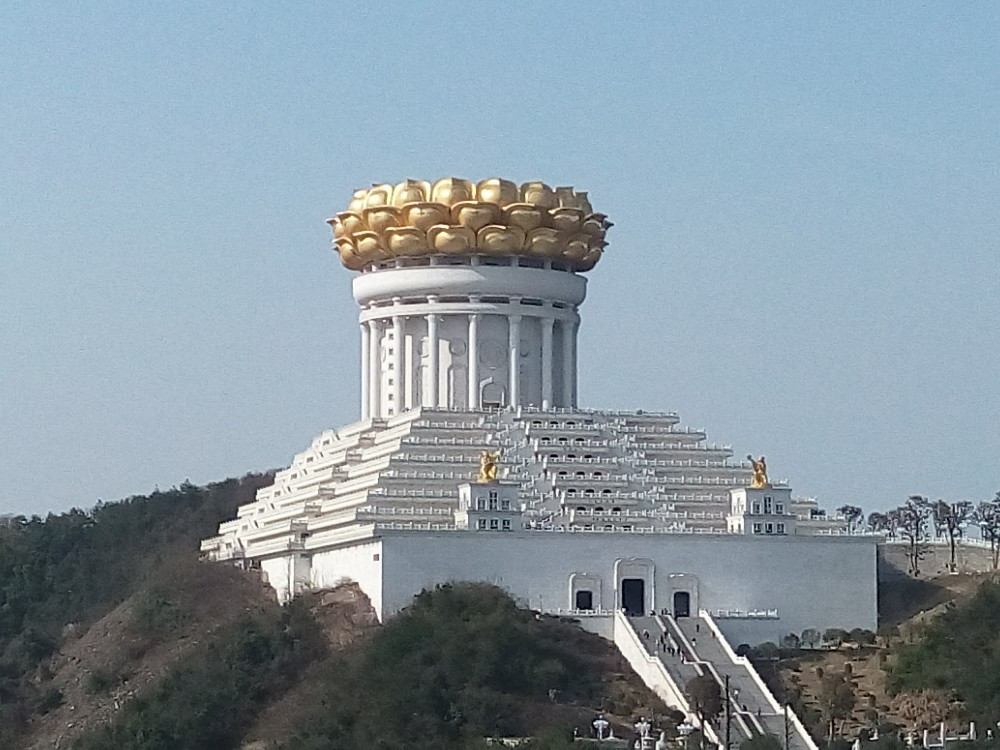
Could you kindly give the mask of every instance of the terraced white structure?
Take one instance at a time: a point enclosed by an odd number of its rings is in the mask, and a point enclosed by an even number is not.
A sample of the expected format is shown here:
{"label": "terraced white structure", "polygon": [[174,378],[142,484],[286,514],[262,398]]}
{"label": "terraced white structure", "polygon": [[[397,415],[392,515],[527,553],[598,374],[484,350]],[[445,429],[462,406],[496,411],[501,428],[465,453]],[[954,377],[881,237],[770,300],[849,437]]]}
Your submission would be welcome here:
{"label": "terraced white structure", "polygon": [[[284,601],[305,589],[356,580],[371,598],[380,618],[397,610],[423,587],[458,579],[493,581],[538,610],[573,612],[610,637],[617,610],[642,615],[652,610],[682,616],[709,612],[729,638],[755,643],[809,627],[875,627],[875,544],[872,538],[838,535],[839,522],[826,519],[813,500],[794,500],[781,484],[750,489],[751,466],[733,460],[731,447],[708,444],[704,432],[684,427],[673,412],[597,412],[576,407],[577,334],[586,283],[582,273],[594,267],[603,252],[607,220],[592,210],[585,194],[535,183],[446,179],[432,184],[410,181],[357,192],[349,209],[332,221],[337,248],[346,267],[359,271],[352,290],[361,308],[361,421],[321,435],[212,538],[201,544],[207,557],[260,567]],[[476,483],[482,451],[499,450],[500,483]]]}

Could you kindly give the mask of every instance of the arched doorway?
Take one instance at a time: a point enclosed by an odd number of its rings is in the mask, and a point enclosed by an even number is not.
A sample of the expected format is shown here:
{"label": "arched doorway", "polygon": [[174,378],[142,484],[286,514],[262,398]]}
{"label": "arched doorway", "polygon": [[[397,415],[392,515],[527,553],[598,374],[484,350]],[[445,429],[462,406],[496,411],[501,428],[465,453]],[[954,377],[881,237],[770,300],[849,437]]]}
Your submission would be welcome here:
{"label": "arched doorway", "polygon": [[676,591],[673,596],[673,614],[674,618],[690,617],[691,601],[691,596],[689,592],[685,591]]}
{"label": "arched doorway", "polygon": [[629,616],[642,616],[645,612],[645,584],[644,580],[636,578],[627,578],[621,580],[621,606]]}

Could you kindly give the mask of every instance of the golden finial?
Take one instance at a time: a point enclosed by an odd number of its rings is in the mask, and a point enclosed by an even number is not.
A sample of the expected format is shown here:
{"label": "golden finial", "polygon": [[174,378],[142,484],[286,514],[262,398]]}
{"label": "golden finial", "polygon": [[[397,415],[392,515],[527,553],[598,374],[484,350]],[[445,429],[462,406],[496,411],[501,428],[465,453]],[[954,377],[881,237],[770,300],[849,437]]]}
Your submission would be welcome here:
{"label": "golden finial", "polygon": [[500,452],[482,451],[480,455],[480,463],[478,479],[478,483],[498,483],[498,468],[497,463],[500,457]]}
{"label": "golden finial", "polygon": [[746,459],[751,462],[753,473],[750,488],[770,488],[771,484],[768,478],[766,462],[764,456],[760,456],[758,460],[754,460],[752,456],[748,454]]}

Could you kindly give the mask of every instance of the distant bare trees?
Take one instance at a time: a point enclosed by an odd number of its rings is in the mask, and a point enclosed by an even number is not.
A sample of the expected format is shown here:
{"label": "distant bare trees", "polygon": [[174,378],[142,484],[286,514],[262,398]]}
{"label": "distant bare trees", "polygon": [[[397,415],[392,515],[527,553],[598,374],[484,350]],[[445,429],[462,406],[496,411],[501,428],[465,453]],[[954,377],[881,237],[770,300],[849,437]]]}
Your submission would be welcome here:
{"label": "distant bare trees", "polygon": [[956,541],[963,536],[966,525],[972,520],[974,509],[973,503],[966,501],[962,501],[950,503],[942,500],[938,500],[930,505],[930,515],[934,524],[936,536],[944,536],[948,538],[950,553],[949,570],[954,573],[956,569]]}
{"label": "distant bare trees", "polygon": [[857,506],[849,505],[844,505],[836,510],[843,518],[845,522],[846,532],[853,533],[861,529],[864,523],[864,513],[863,509]]}
{"label": "distant bare trees", "polygon": [[909,572],[914,576],[919,576],[920,562],[926,554],[928,537],[930,508],[929,502],[923,496],[915,495],[910,497],[903,505],[889,511],[885,514],[889,525],[893,530],[907,545],[907,556]]}
{"label": "distant bare trees", "polygon": [[980,503],[976,510],[974,521],[978,526],[983,540],[990,542],[992,561],[992,568],[995,572],[1000,566],[1000,492],[997,492],[994,498],[990,501]]}

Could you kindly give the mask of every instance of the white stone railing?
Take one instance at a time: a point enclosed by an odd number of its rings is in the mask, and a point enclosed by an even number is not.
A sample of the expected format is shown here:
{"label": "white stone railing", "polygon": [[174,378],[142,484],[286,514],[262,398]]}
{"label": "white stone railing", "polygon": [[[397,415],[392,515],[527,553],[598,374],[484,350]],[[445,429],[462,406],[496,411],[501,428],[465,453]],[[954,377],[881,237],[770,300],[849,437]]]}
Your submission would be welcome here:
{"label": "white stone railing", "polygon": [[777,609],[754,609],[750,610],[730,609],[719,609],[708,612],[711,616],[718,619],[767,620],[780,619],[779,614]]}
{"label": "white stone railing", "polygon": [[453,516],[453,509],[415,506],[392,507],[380,506],[368,506],[355,509],[358,516],[377,515],[414,515]]}

